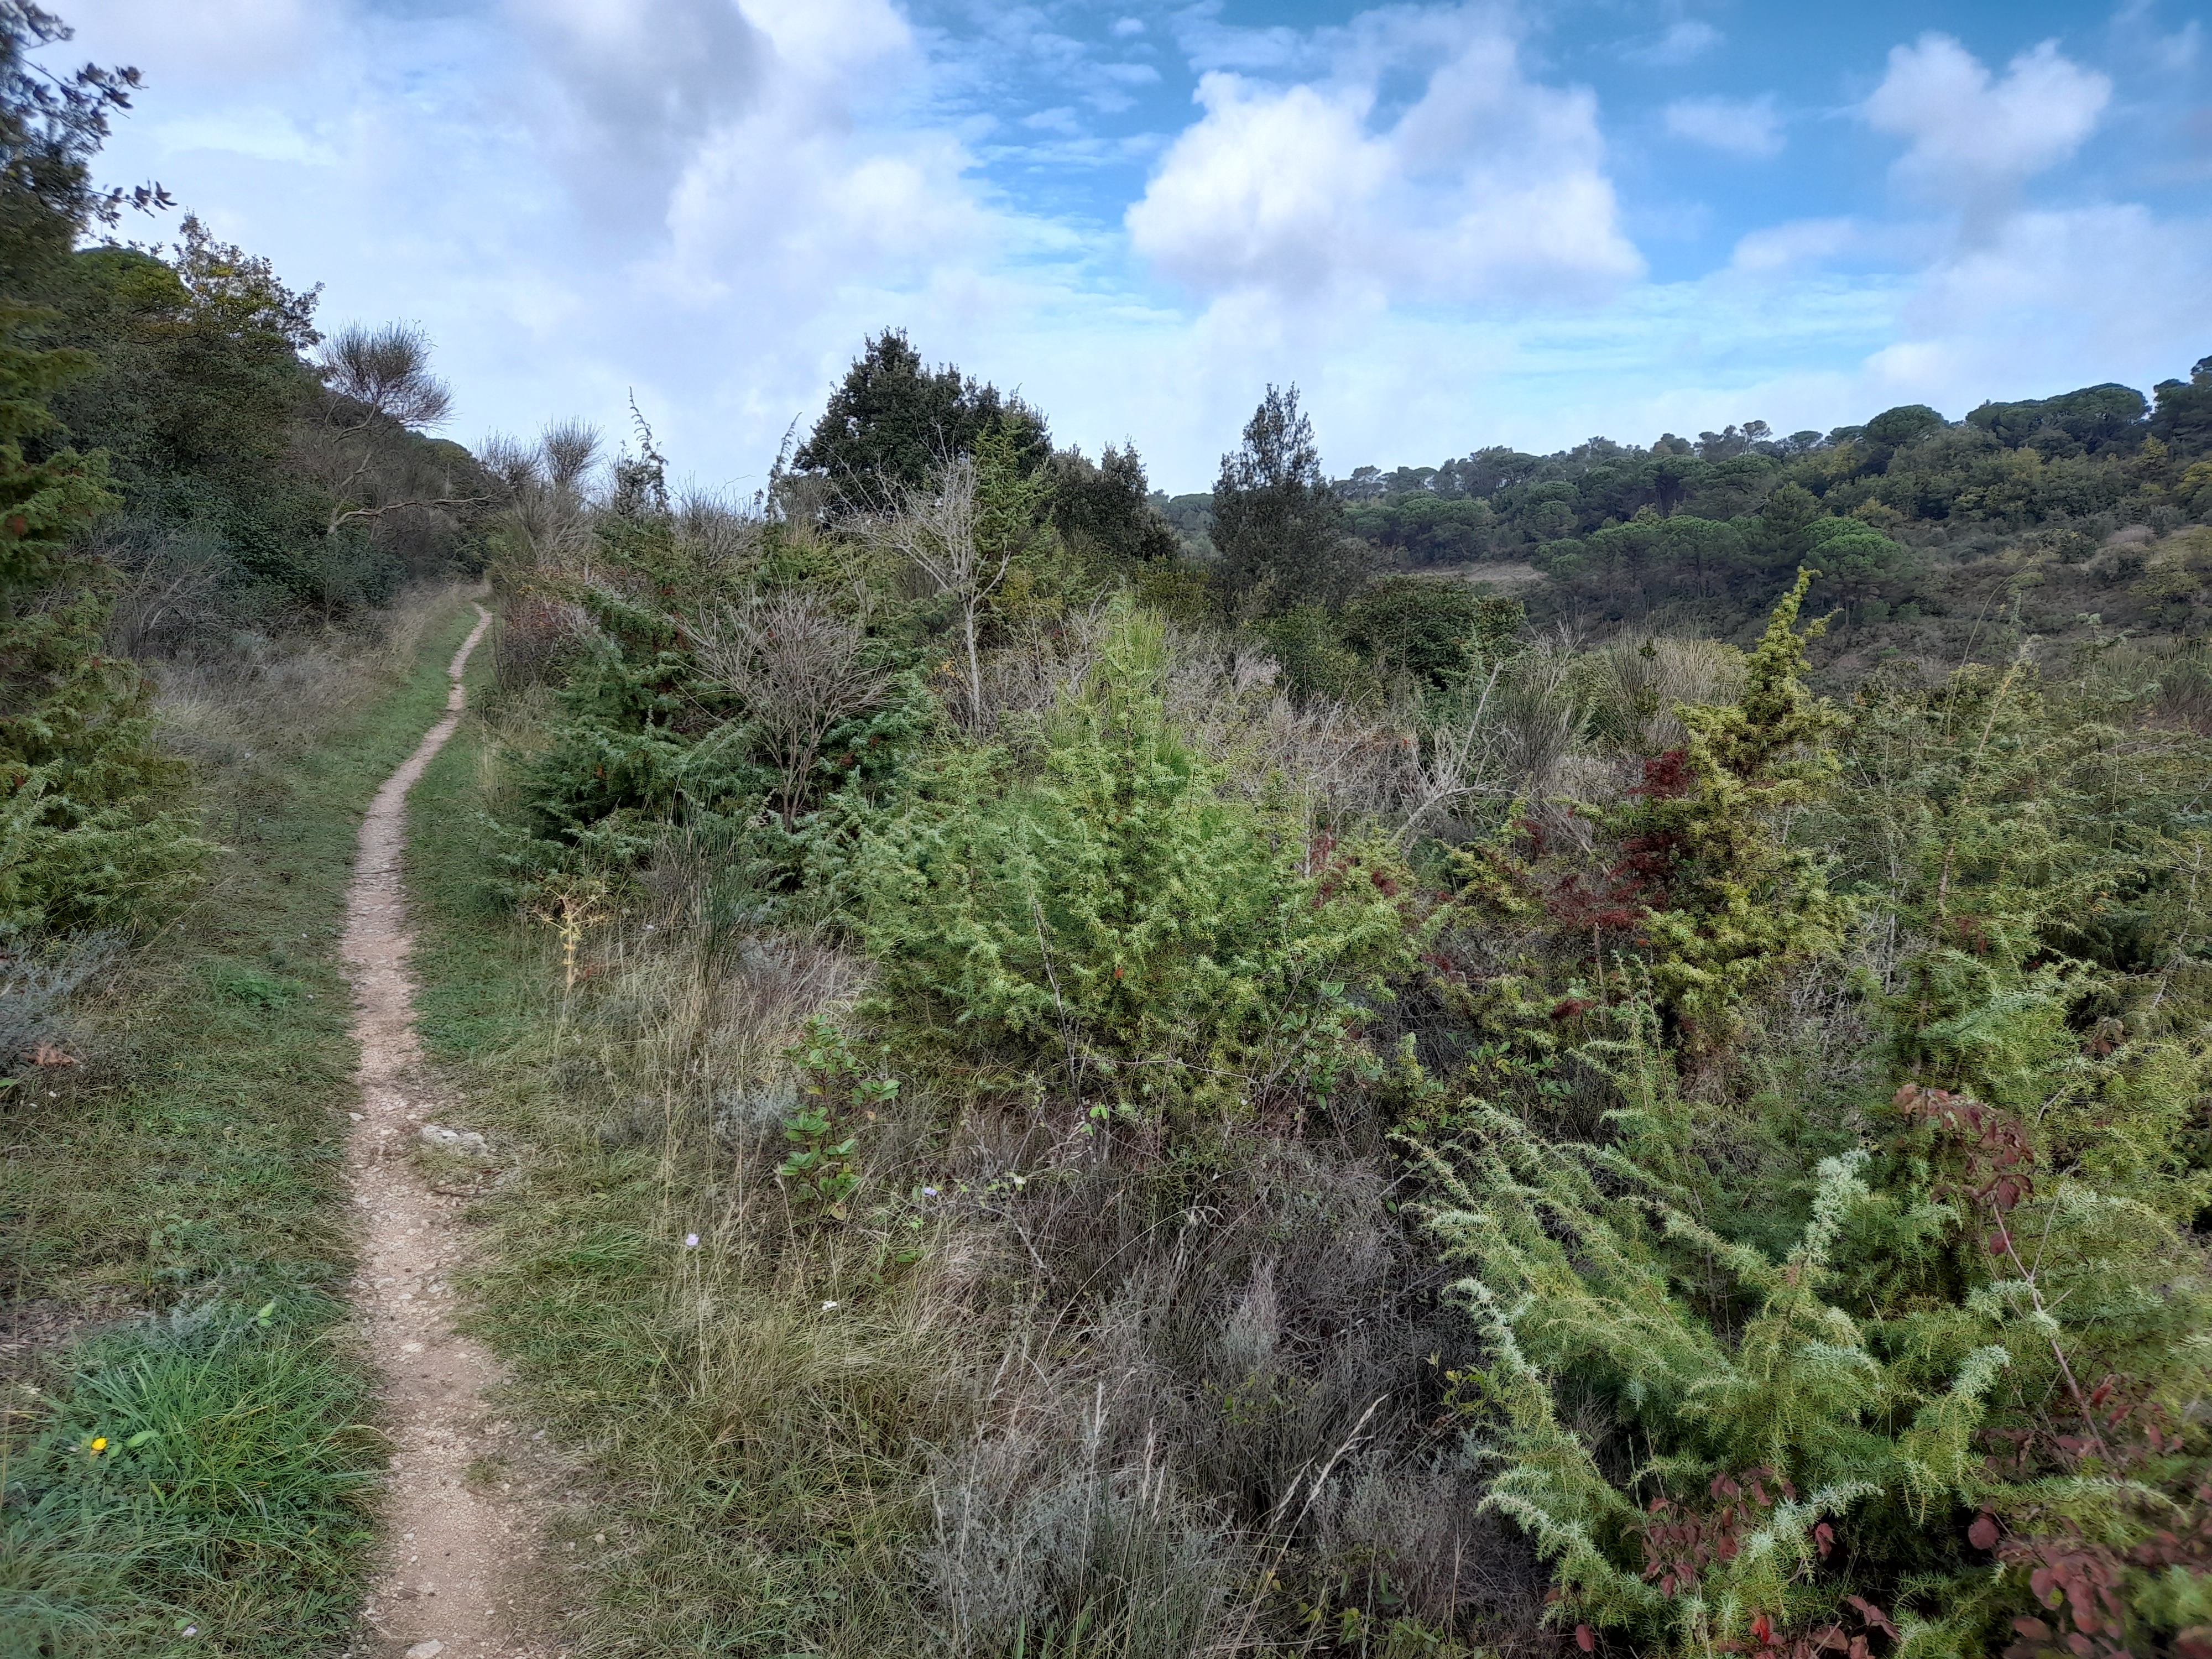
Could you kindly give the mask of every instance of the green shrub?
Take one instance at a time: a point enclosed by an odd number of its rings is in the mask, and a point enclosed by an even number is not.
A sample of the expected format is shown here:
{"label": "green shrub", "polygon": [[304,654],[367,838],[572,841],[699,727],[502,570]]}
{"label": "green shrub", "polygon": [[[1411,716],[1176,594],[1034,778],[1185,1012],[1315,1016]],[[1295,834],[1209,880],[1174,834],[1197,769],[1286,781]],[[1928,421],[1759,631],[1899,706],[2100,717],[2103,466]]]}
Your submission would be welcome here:
{"label": "green shrub", "polygon": [[1124,604],[1087,689],[1056,710],[1034,769],[998,748],[955,752],[935,763],[908,805],[866,839],[860,861],[862,939],[884,970],[875,1005],[887,1018],[933,1027],[941,1040],[967,1048],[1003,1042],[1064,1062],[1070,1086],[1115,1107],[1155,1109],[1174,1102],[1245,1103],[1278,1091],[1328,1092],[1365,1057],[1357,1032],[1389,975],[1410,961],[1395,857],[1379,847],[1310,848],[1294,814],[1224,794],[1211,769],[1168,721],[1159,689],[1167,654],[1161,622]]}
{"label": "green shrub", "polygon": [[26,459],[25,442],[49,435],[55,423],[46,402],[58,385],[89,367],[82,352],[27,350],[14,337],[39,313],[0,301],[0,933],[118,925],[174,900],[195,884],[206,845],[192,836],[191,819],[171,808],[184,784],[184,769],[154,744],[149,684],[135,665],[104,654],[100,637],[112,605],[103,570],[73,544],[82,530],[114,505],[103,459],[63,449],[38,460]]}
{"label": "green shrub", "polygon": [[[1684,1099],[1649,1041],[1638,1042],[1609,1144],[1547,1143],[1513,1115],[1473,1103],[1471,1146],[1435,1168],[1443,1199],[1431,1218],[1450,1259],[1470,1270],[1458,1291],[1491,1334],[1492,1364],[1461,1384],[1482,1449],[1498,1462],[1488,1503],[1528,1530],[1554,1568],[1565,1617],[1661,1653],[1789,1650],[1791,1640],[1843,1643],[1896,1624],[1900,1653],[1983,1653],[2042,1595],[2052,1561],[2110,1581],[2134,1611],[2110,1627],[2162,1652],[2185,1618],[2157,1613],[2153,1584],[2169,1583],[2176,1608],[2199,1605],[2212,1574],[2212,1539],[2182,1536],[2202,1503],[2212,1279],[2179,1206],[2081,1178],[2036,1123],[1964,1097],[1908,1087],[1869,1121],[1875,1143],[1818,1158],[1807,1182],[1775,1179],[1778,1161],[1749,1152],[1820,1139],[1817,1125],[1753,1122]],[[1762,1248],[1751,1214],[1797,1220],[1784,1249]],[[2101,1626],[2085,1603],[2051,1622],[2091,1638]]]}
{"label": "green shrub", "polygon": [[1793,628],[1813,573],[1801,571],[1796,586],[1776,607],[1760,644],[1747,660],[1742,695],[1736,701],[1682,706],[1675,711],[1687,735],[1684,746],[1646,764],[1643,787],[1627,806],[1601,817],[1621,839],[1625,896],[1639,906],[1650,981],[1661,1004],[1704,1044],[1733,1034],[1740,1006],[1788,963],[1834,947],[1850,907],[1828,891],[1820,860],[1785,844],[1781,833],[1784,815],[1822,795],[1838,768],[1829,738],[1843,716],[1808,691],[1802,678],[1807,637]]}

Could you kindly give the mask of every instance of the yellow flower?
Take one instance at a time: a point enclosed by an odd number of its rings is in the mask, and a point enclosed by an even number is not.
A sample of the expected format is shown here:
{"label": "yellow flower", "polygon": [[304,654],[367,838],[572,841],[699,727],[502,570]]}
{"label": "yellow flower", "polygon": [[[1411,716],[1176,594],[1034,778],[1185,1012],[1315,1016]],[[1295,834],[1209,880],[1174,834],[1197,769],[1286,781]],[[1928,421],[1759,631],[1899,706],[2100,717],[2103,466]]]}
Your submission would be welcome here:
{"label": "yellow flower", "polygon": [[90,1451],[95,1455],[106,1450],[109,1443],[105,1437],[94,1437],[90,1443]]}

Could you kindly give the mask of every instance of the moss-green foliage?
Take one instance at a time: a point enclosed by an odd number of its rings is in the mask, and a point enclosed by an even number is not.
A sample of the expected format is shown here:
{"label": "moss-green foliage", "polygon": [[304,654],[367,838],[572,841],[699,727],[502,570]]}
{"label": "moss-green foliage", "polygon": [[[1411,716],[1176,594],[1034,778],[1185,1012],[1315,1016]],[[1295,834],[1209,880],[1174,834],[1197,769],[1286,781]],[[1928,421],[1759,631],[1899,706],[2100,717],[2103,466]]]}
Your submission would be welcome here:
{"label": "moss-green foliage", "polygon": [[[1830,795],[1839,766],[1834,743],[1845,716],[1804,684],[1805,647],[1820,626],[1795,627],[1811,572],[1777,606],[1735,697],[1674,703],[1669,715],[1683,740],[1635,763],[1641,778],[1614,803],[1579,805],[1571,835],[1546,828],[1519,802],[1490,834],[1446,851],[1442,861],[1457,890],[1453,911],[1439,919],[1448,955],[1436,988],[1486,1042],[1548,1054],[1573,1028],[1564,1023],[1633,988],[1664,1015],[1671,1037],[1701,1053],[1724,1048],[1740,1035],[1745,1009],[1771,992],[1790,969],[1836,950],[1853,912],[1850,898],[1830,890],[1825,854],[1790,833],[1795,820]],[[1632,754],[1658,715],[1661,652],[1650,643],[1607,672],[1620,706],[1607,724]],[[1696,657],[1670,649],[1671,666],[1687,676]]]}
{"label": "moss-green foliage", "polygon": [[1270,657],[1279,665],[1285,689],[1302,702],[1353,702],[1375,700],[1382,695],[1382,681],[1344,637],[1339,621],[1321,605],[1302,605],[1256,623],[1253,631]]}
{"label": "moss-green foliage", "polygon": [[174,806],[183,769],[156,750],[147,711],[150,690],[136,665],[104,654],[100,635],[110,610],[105,571],[73,545],[83,529],[114,504],[103,459],[64,449],[32,461],[24,447],[56,426],[47,404],[57,387],[89,366],[82,353],[27,349],[16,337],[37,313],[0,302],[0,937],[24,930],[129,924],[188,891],[206,848]]}
{"label": "moss-green foliage", "polygon": [[1284,1090],[1328,1092],[1362,1053],[1352,1038],[1367,1000],[1407,962],[1396,861],[1379,846],[1347,849],[1312,870],[1297,818],[1222,793],[1211,769],[1165,717],[1158,683],[1167,665],[1162,623],[1125,605],[1112,627],[1090,685],[1057,710],[1033,768],[1003,750],[954,751],[942,758],[905,809],[866,839],[859,865],[863,938],[884,973],[877,1006],[902,1020],[933,1024],[938,1042],[988,1045],[1006,1039],[1065,1057],[1071,1087],[1128,1108],[1251,1100]]}

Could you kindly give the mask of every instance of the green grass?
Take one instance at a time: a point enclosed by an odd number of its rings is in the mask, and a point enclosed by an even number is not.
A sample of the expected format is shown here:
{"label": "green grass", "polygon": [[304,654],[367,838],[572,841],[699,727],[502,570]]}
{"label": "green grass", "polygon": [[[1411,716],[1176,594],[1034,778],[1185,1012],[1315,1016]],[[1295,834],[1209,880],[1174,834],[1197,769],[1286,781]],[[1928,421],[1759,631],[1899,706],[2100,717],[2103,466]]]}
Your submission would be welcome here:
{"label": "green grass", "polygon": [[[11,1387],[0,1620],[1,1653],[294,1655],[336,1647],[356,1600],[367,1533],[364,1470],[374,1462],[364,1381],[333,1330],[350,1251],[341,1164],[355,1059],[337,947],[359,819],[376,787],[414,747],[444,702],[444,665],[475,617],[458,598],[434,614],[407,674],[356,668],[363,681],[325,731],[295,737],[291,754],[226,769],[210,796],[210,823],[228,850],[198,901],[131,956],[77,1019],[85,1063],[5,1108],[4,1275],[16,1299],[165,1315],[78,1346]],[[112,1449],[95,1460],[81,1448],[104,1434]],[[112,1447],[152,1430],[127,1452]]]}
{"label": "green grass", "polygon": [[0,1651],[10,1655],[295,1654],[334,1644],[351,1617],[362,1549],[372,1535],[363,1507],[375,1437],[360,1424],[358,1378],[320,1340],[328,1305],[308,1305],[283,1323],[220,1306],[157,1333],[96,1340],[78,1354],[67,1389],[10,1462],[9,1522],[0,1539]]}

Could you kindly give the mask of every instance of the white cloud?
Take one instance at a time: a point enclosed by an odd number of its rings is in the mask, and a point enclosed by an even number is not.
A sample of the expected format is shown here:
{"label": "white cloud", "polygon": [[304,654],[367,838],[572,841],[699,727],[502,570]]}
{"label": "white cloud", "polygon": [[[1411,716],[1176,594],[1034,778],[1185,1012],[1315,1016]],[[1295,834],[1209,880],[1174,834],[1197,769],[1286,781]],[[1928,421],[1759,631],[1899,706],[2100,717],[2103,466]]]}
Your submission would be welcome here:
{"label": "white cloud", "polygon": [[[1282,86],[1218,70],[1202,76],[1197,96],[1205,115],[1175,140],[1127,221],[1134,249],[1164,272],[1205,294],[1253,292],[1293,299],[1322,293],[1449,301],[1601,291],[1641,273],[1642,259],[1621,232],[1591,94],[1534,83],[1522,75],[1515,39],[1475,10],[1368,13],[1335,36],[1334,74]],[[1422,95],[1393,120],[1377,121],[1378,89],[1385,75],[1429,65]]]}
{"label": "white cloud", "polygon": [[2094,131],[2113,92],[2109,77],[2068,60],[2050,40],[2015,57],[2001,81],[1954,39],[1932,33],[1890,52],[1887,76],[1862,106],[1862,114],[1875,130],[1910,140],[1910,147],[1895,168],[1899,180],[1940,199],[1976,201],[2006,193],[2022,181],[2070,157]]}
{"label": "white cloud", "polygon": [[1754,98],[1740,100],[1717,96],[1684,98],[1668,104],[1663,116],[1668,134],[1732,154],[1755,158],[1769,158],[1780,154],[1784,147],[1781,117],[1771,94]]}
{"label": "white cloud", "polygon": [[[2202,221],[2161,221],[2139,204],[2104,204],[2085,208],[2014,213],[1984,239],[1936,262],[1923,274],[1900,313],[1898,340],[1869,357],[1869,379],[1899,394],[1948,398],[1947,408],[1989,397],[2053,392],[2084,384],[2116,380],[2142,386],[2186,370],[2176,342],[2190,340],[2199,326],[2202,295],[2212,289],[2212,226]],[[2116,281],[2124,272],[2126,301],[2115,304]]]}

